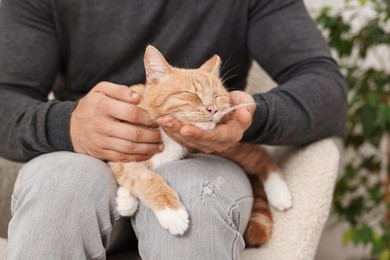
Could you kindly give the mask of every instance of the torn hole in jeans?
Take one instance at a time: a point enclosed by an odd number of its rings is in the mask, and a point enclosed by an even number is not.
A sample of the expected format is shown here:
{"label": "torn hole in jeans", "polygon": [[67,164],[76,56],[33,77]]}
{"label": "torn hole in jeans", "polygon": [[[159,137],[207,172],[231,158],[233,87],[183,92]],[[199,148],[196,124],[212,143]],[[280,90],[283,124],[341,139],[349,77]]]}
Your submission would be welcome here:
{"label": "torn hole in jeans", "polygon": [[220,190],[222,185],[225,181],[222,177],[218,176],[215,180],[211,181],[212,182],[208,181],[207,182],[203,184],[201,194],[201,202],[204,203],[206,198],[209,197],[215,197],[218,190]]}

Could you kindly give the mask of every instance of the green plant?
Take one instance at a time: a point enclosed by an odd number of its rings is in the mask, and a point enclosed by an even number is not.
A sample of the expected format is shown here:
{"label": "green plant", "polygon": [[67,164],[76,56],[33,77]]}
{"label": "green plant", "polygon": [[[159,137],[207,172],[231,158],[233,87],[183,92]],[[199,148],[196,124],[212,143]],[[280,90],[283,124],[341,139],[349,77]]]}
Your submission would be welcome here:
{"label": "green plant", "polygon": [[[357,245],[371,246],[371,255],[383,260],[390,260],[390,147],[390,0],[361,0],[359,1],[346,1],[345,6],[342,10],[335,11],[327,7],[322,9],[316,17],[316,21],[323,30],[346,78],[349,86],[349,107],[348,120],[342,140],[345,157],[345,169],[336,186],[334,197],[334,210],[339,219],[346,221],[350,224],[350,229],[345,232],[343,239],[344,243],[350,243]],[[355,22],[361,21],[362,7],[371,10],[364,24],[356,25]]]}

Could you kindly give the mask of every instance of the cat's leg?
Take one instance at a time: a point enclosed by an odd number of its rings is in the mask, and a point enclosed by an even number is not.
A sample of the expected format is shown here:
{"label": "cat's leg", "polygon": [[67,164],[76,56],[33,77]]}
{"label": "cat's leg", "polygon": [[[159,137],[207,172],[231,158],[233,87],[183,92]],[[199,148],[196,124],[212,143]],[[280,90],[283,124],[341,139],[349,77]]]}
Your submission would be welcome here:
{"label": "cat's leg", "polygon": [[[131,193],[132,186],[127,184],[132,181],[128,179],[129,175],[128,174],[132,172],[135,165],[141,163],[131,163],[113,162],[109,162],[108,164],[110,168],[113,172],[116,179],[119,185],[119,187],[117,191],[117,195],[115,200],[116,202],[117,208],[118,213],[122,216],[132,216],[136,211],[138,207],[138,200]],[[127,188],[124,187],[125,183]]]}
{"label": "cat's leg", "polygon": [[143,203],[153,210],[160,224],[172,234],[175,235],[183,235],[188,228],[189,224],[189,216],[186,209],[184,208],[176,191],[171,188],[161,176],[150,170],[144,173],[146,174],[141,175],[135,186],[136,193]]}
{"label": "cat's leg", "polygon": [[289,188],[285,179],[280,171],[273,171],[268,173],[266,177],[261,178],[263,182],[265,192],[268,199],[269,203],[277,209],[283,211],[288,209],[292,207],[292,196]]}
{"label": "cat's leg", "polygon": [[284,211],[292,206],[292,196],[289,188],[281,170],[275,163],[267,151],[262,146],[246,143],[239,143],[224,152],[218,154],[236,162],[248,173],[259,177],[263,183],[266,194],[270,204],[279,210]]}
{"label": "cat's leg", "polygon": [[123,216],[130,216],[136,211],[138,204],[137,200],[134,196],[138,197],[146,206],[153,210],[161,225],[173,235],[181,235],[187,230],[189,223],[187,211],[181,203],[178,194],[167,184],[163,178],[154,172],[143,162],[131,162],[125,163],[109,162],[109,165],[113,172],[120,186],[117,193],[117,211]]}
{"label": "cat's leg", "polygon": [[188,213],[184,207],[181,207],[177,209],[166,208],[162,210],[158,210],[154,211],[158,219],[160,224],[172,234],[175,235],[183,235],[188,228],[189,224],[189,217]]}
{"label": "cat's leg", "polygon": [[116,200],[117,208],[118,213],[122,216],[133,216],[136,211],[138,207],[138,199],[131,195],[129,191],[125,188],[121,186],[120,186],[117,191],[117,196],[115,200]]}

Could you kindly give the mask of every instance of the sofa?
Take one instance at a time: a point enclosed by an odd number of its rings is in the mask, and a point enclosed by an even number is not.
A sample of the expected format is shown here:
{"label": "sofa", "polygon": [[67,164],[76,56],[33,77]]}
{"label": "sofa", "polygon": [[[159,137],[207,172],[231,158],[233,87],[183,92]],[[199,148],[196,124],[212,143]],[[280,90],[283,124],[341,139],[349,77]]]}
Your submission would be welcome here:
{"label": "sofa", "polygon": [[[340,154],[337,146],[333,139],[326,139],[301,147],[274,147],[270,152],[285,174],[293,196],[293,208],[285,212],[280,212],[273,209],[274,227],[270,241],[260,248],[246,249],[243,254],[242,259],[247,260],[263,259],[282,260],[309,260],[314,258],[320,237],[329,213],[334,186],[337,176]],[[21,164],[8,161],[0,158],[0,237],[7,238],[7,226],[10,219],[10,202],[13,185]],[[122,254],[108,257],[110,259],[135,259]],[[0,260],[2,249],[5,243],[0,243]]]}
{"label": "sofa", "polygon": [[18,171],[22,165],[21,163],[16,163],[0,158],[0,237],[5,238],[7,237],[7,229],[8,223],[11,217],[10,207],[12,190],[13,190],[13,186],[17,176]]}
{"label": "sofa", "polygon": [[[335,182],[337,178],[340,156],[339,150],[333,139],[329,138],[305,146],[297,147],[268,147],[269,151],[284,172],[293,196],[293,208],[285,212],[280,212],[273,209],[274,226],[270,241],[260,248],[246,249],[243,253],[242,260],[266,259],[271,260],[309,260],[314,259],[319,240],[329,214]],[[7,234],[7,226],[11,218],[10,205],[12,191],[18,172],[22,164],[8,161],[0,157],[0,260],[3,259],[2,255],[5,247]],[[250,93],[262,91],[266,91],[275,86],[274,82],[264,73],[258,65],[254,63],[249,75],[247,91]],[[118,254],[113,256],[109,256],[108,259],[138,259],[134,255],[130,258],[128,254]],[[254,86],[262,86],[261,90]]]}

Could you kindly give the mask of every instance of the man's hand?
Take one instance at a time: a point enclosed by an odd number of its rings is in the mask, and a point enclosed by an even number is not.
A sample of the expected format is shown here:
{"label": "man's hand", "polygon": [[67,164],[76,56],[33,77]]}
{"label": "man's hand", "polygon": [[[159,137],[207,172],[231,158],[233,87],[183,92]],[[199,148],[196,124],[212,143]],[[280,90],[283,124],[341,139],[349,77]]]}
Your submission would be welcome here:
{"label": "man's hand", "polygon": [[[215,129],[209,131],[205,131],[193,125],[184,125],[179,121],[172,117],[158,119],[158,122],[165,132],[168,135],[179,143],[193,149],[201,151],[205,153],[222,152],[228,149],[232,145],[241,140],[243,134],[250,125],[252,121],[252,116],[257,106],[254,105],[238,108],[229,119],[228,121],[222,124],[218,124]],[[246,93],[241,91],[234,91],[230,93],[231,106],[238,105],[244,103],[254,103],[253,97]]]}
{"label": "man's hand", "polygon": [[147,112],[137,106],[140,101],[140,96],[126,86],[118,85],[107,82],[101,82],[94,87],[86,96],[81,99],[72,113],[70,123],[70,133],[72,142],[75,152],[86,154],[103,160],[116,161],[134,161],[145,160],[149,158],[154,154],[162,150],[161,138],[158,129],[152,127],[157,125],[150,118]]}

